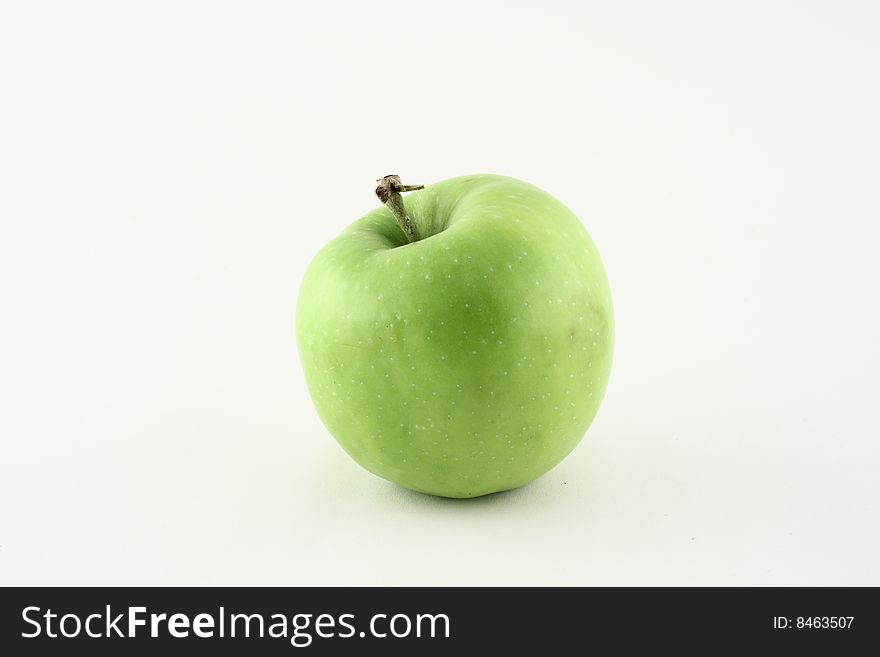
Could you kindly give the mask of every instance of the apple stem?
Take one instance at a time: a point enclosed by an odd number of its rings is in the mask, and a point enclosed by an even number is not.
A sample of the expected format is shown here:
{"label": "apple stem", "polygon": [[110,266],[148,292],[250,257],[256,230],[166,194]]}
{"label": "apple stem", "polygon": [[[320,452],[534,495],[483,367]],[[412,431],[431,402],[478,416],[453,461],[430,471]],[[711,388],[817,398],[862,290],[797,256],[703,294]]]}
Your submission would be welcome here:
{"label": "apple stem", "polygon": [[380,201],[389,208],[406,237],[409,244],[418,240],[414,227],[405,210],[401,193],[423,189],[425,185],[402,185],[399,175],[387,175],[377,181],[375,192]]}

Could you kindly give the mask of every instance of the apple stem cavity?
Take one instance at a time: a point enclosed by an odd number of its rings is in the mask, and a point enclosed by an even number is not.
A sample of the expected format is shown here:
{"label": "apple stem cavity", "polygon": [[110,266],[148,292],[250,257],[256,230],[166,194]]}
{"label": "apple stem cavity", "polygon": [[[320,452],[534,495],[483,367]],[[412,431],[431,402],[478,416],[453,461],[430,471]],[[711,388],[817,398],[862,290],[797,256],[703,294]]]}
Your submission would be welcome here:
{"label": "apple stem cavity", "polygon": [[423,189],[425,185],[402,185],[399,175],[387,175],[377,181],[375,192],[380,201],[388,207],[406,237],[408,244],[419,240],[412,222],[406,213],[401,192],[413,191]]}

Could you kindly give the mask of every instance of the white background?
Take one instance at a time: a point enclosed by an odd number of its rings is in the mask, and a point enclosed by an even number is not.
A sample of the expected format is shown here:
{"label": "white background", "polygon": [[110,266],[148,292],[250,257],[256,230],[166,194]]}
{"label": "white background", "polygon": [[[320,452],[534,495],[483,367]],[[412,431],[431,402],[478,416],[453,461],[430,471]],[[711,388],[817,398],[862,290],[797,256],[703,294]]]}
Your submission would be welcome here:
{"label": "white background", "polygon": [[[880,585],[878,334],[880,127],[880,10],[871,2],[435,2],[9,2],[0,11],[0,584],[278,584]],[[402,490],[359,469],[325,432],[308,398],[294,344],[294,308],[299,279],[316,250],[374,205],[373,179],[390,172],[421,184],[475,171],[501,173],[528,180],[560,198],[582,218],[606,261],[616,306],[618,344],[606,402],[581,446],[555,470],[525,489],[466,502],[437,499]]]}

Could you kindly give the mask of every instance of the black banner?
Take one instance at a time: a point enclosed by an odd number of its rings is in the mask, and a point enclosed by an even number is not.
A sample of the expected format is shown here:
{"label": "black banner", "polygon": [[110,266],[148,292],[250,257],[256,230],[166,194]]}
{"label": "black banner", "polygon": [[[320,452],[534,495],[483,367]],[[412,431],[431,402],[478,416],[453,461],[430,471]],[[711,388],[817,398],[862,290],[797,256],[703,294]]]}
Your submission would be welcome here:
{"label": "black banner", "polygon": [[85,653],[90,655],[151,654],[174,655],[209,654],[355,654],[364,653],[436,655],[480,649],[542,654],[587,653],[594,649],[671,651],[675,654],[713,654],[718,648],[778,651],[782,654],[860,654],[877,648],[880,595],[875,588],[717,588],[675,589],[423,588],[8,588],[2,590],[0,652],[9,655]]}

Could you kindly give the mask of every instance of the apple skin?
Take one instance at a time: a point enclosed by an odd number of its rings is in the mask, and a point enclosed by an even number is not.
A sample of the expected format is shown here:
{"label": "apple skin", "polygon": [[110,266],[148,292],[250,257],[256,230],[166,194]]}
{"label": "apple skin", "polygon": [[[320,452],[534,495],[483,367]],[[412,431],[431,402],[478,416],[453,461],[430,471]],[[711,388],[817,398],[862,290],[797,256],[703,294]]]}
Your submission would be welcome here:
{"label": "apple skin", "polygon": [[597,412],[609,379],[613,346],[613,314],[609,287],[598,252],[582,224],[564,205],[540,189],[516,179],[494,175],[469,175],[443,181],[403,197],[406,209],[421,239],[409,245],[388,208],[379,205],[319,251],[302,279],[297,308],[297,342],[307,385],[320,418],[345,451],[368,471],[413,490],[445,497],[468,498],[523,486],[554,467],[578,444]]}

